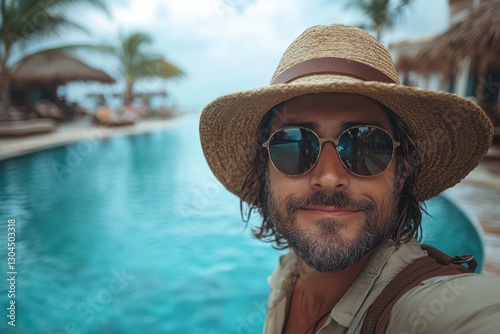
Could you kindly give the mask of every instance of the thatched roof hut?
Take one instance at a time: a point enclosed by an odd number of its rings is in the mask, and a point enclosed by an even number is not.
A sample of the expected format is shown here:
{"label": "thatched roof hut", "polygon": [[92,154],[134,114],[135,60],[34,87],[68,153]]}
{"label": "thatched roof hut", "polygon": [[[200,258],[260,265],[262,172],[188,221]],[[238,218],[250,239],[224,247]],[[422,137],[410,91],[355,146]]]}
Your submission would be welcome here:
{"label": "thatched roof hut", "polygon": [[11,75],[13,85],[17,86],[29,84],[31,85],[38,84],[58,86],[74,81],[95,81],[103,83],[115,83],[114,79],[104,72],[91,67],[79,60],[75,58],[62,53],[51,53],[49,54],[37,54],[27,58],[15,67]]}
{"label": "thatched roof hut", "polygon": [[448,82],[449,87],[453,87],[457,76],[467,75],[467,91],[464,96],[474,95],[476,101],[489,115],[495,126],[500,127],[500,7],[500,0],[482,0],[478,6],[472,8],[464,19],[455,24],[445,32],[438,36],[421,47],[420,51],[413,54],[400,54],[396,66],[400,74],[408,81],[409,73],[413,72],[426,79],[436,74],[440,75],[442,88]]}
{"label": "thatched roof hut", "polygon": [[64,96],[61,98],[58,94],[58,87],[67,83],[75,81],[94,81],[104,83],[115,83],[114,79],[104,72],[91,67],[77,59],[61,52],[55,50],[51,52],[35,54],[24,59],[15,66],[11,73],[11,82],[10,93],[12,102],[23,110],[21,117],[30,118],[29,114],[37,114],[41,117],[49,117],[37,106],[37,100],[47,104],[51,104],[53,110],[58,110],[56,119],[69,119],[75,117],[78,113],[77,109],[65,101]]}
{"label": "thatched roof hut", "polygon": [[487,70],[500,69],[500,0],[483,0],[479,6],[473,8],[467,17],[436,38],[420,51],[409,59],[404,59],[397,68],[401,72],[416,72],[425,76],[438,72],[448,79],[462,65],[464,59],[469,60],[470,69],[479,74],[484,74]]}

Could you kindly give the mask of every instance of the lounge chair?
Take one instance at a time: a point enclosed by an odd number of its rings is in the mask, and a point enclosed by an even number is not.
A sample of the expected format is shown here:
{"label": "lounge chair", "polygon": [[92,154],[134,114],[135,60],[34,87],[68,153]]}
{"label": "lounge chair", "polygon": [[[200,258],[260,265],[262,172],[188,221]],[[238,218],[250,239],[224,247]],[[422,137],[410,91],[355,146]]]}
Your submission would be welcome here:
{"label": "lounge chair", "polygon": [[21,136],[38,133],[46,133],[54,131],[57,129],[57,121],[50,119],[33,119],[29,120],[19,121],[4,122],[0,122],[0,136]]}
{"label": "lounge chair", "polygon": [[40,100],[34,103],[33,102],[33,107],[36,112],[43,118],[48,118],[58,120],[62,120],[64,117],[64,111],[58,107],[52,102],[48,100]]}
{"label": "lounge chair", "polygon": [[135,120],[131,118],[121,117],[117,116],[115,112],[111,109],[107,107],[99,107],[94,115],[94,123],[106,126],[118,126],[131,125],[135,124]]}

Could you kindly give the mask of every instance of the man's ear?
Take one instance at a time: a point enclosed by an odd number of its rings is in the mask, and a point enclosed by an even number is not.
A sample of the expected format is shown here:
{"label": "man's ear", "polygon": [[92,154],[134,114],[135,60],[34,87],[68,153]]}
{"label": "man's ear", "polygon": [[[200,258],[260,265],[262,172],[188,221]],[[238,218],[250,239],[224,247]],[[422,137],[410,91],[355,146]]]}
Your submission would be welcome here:
{"label": "man's ear", "polygon": [[400,172],[400,176],[398,177],[398,181],[397,188],[398,186],[398,191],[401,192],[407,179],[410,174],[412,167],[406,160],[402,165],[402,169]]}
{"label": "man's ear", "polygon": [[403,188],[406,181],[407,177],[404,173],[399,179],[398,184],[398,192],[401,192]]}

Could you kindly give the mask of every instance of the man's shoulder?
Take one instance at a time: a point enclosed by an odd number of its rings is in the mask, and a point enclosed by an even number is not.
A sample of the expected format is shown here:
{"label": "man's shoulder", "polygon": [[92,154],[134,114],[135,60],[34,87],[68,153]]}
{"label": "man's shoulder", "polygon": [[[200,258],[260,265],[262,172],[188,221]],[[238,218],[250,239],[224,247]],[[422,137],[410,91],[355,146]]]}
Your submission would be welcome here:
{"label": "man's shoulder", "polygon": [[392,241],[388,240],[376,248],[360,276],[366,275],[375,276],[373,295],[372,298],[375,298],[385,287],[388,283],[402,271],[419,259],[427,256],[427,252],[422,249],[417,241],[413,237],[406,242],[396,247]]}
{"label": "man's shoulder", "polygon": [[450,276],[439,276],[422,281],[420,285],[410,290],[399,299],[392,310],[386,333],[492,333],[500,328],[500,277],[477,274],[462,274]]}

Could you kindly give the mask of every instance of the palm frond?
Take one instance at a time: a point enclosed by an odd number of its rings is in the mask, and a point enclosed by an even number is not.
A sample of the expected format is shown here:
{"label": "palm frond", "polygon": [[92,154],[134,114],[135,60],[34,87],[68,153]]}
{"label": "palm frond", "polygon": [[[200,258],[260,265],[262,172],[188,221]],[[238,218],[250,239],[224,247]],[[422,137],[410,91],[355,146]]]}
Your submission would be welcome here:
{"label": "palm frond", "polygon": [[117,49],[117,55],[121,62],[121,66],[120,71],[126,80],[127,86],[127,91],[125,95],[126,101],[130,101],[133,91],[134,84],[137,80],[155,77],[165,79],[169,79],[183,76],[184,72],[170,62],[161,55],[154,54],[146,51],[144,46],[152,43],[151,36],[140,32],[136,32],[129,35],[121,37],[121,44],[119,49]]}
{"label": "palm frond", "polygon": [[143,77],[157,77],[168,78],[182,75],[182,71],[169,62],[162,56],[151,54],[141,49],[143,46],[152,43],[152,39],[149,35],[142,33],[133,33],[126,38],[122,38],[121,49],[121,53],[120,57],[123,63],[122,72],[128,79],[128,81],[137,79]]}
{"label": "palm frond", "polygon": [[171,63],[166,60],[162,57],[154,58],[149,59],[144,71],[148,74],[144,77],[159,77],[165,79],[177,77],[181,77],[185,74],[181,70]]}
{"label": "palm frond", "polygon": [[2,0],[2,20],[0,28],[0,39],[4,49],[9,50],[15,44],[19,42],[23,43],[51,36],[57,36],[67,29],[74,29],[82,31],[87,31],[84,27],[70,20],[72,10],[73,11],[79,6],[89,6],[97,8],[109,14],[105,0],[52,0],[48,1],[26,0],[10,1]]}
{"label": "palm frond", "polygon": [[53,0],[47,1],[25,0],[20,0],[16,2],[17,6],[12,7],[9,14],[11,18],[9,21],[10,24],[8,30],[12,36],[16,36],[17,39],[27,39],[41,37],[56,33],[62,28],[75,28],[79,30],[86,31],[82,26],[70,20],[71,15],[78,7],[87,6],[93,7],[98,9],[109,15],[106,3],[102,0]]}
{"label": "palm frond", "polygon": [[93,9],[96,9],[108,15],[110,14],[107,4],[107,1],[103,0],[48,0],[44,1],[34,0],[19,0],[19,12],[23,14],[27,18],[31,18],[37,15],[41,12],[46,12],[50,14],[57,14],[64,15],[73,14],[75,10],[84,7],[89,7]]}
{"label": "palm frond", "polygon": [[30,41],[36,39],[44,38],[52,36],[59,36],[67,30],[67,29],[88,32],[88,30],[82,26],[69,20],[63,16],[57,16],[53,15],[44,25],[35,25],[29,21],[22,24],[21,23],[11,26],[12,29],[9,32],[9,39],[12,43]]}
{"label": "palm frond", "polygon": [[412,0],[398,0],[397,2],[389,0],[352,0],[345,6],[348,8],[353,8],[364,14],[367,22],[362,25],[370,30],[374,30],[379,36],[382,30],[393,27],[397,19],[399,19],[406,6],[411,3]]}

